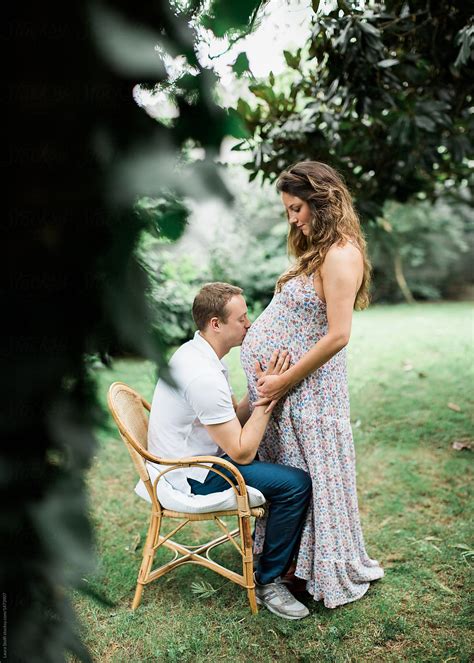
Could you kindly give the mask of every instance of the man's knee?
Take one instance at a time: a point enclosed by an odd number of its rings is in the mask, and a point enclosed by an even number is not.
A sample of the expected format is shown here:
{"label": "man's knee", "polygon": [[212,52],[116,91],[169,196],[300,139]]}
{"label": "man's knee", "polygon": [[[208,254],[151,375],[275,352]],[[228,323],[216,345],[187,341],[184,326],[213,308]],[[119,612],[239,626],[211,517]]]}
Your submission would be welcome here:
{"label": "man's knee", "polygon": [[302,491],[309,496],[311,494],[312,490],[312,481],[310,476],[309,473],[303,470],[300,470],[301,474],[301,481]]}
{"label": "man's knee", "polygon": [[312,481],[310,475],[305,470],[289,467],[291,474],[289,478],[289,487],[292,494],[295,498],[304,499],[309,499],[312,491]]}

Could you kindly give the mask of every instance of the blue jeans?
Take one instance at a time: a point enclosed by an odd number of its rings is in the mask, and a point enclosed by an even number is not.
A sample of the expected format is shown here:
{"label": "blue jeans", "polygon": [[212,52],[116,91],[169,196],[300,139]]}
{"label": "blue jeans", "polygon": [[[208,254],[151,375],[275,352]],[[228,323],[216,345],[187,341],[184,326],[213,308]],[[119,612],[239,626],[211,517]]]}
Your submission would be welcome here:
{"label": "blue jeans", "polygon": [[[286,573],[298,549],[301,532],[310,498],[312,486],[310,477],[307,472],[296,468],[254,460],[251,464],[241,465],[236,463],[227,455],[222,457],[235,465],[242,475],[246,484],[261,491],[269,503],[269,507],[264,546],[259,561],[256,573],[257,583],[267,584]],[[202,495],[218,492],[229,488],[229,484],[220,476],[210,471],[203,483],[188,478],[192,493]],[[231,478],[230,474],[222,467],[215,467]]]}

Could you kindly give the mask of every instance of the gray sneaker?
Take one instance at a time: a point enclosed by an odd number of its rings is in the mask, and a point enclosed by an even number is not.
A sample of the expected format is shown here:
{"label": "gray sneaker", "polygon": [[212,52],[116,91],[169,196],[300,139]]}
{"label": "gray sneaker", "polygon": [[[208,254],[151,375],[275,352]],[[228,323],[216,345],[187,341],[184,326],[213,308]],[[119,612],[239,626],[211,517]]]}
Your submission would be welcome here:
{"label": "gray sneaker", "polygon": [[273,613],[285,619],[296,620],[303,618],[309,615],[309,611],[307,607],[295,599],[280,578],[276,578],[272,583],[262,585],[257,582],[254,574],[257,604],[265,606]]}

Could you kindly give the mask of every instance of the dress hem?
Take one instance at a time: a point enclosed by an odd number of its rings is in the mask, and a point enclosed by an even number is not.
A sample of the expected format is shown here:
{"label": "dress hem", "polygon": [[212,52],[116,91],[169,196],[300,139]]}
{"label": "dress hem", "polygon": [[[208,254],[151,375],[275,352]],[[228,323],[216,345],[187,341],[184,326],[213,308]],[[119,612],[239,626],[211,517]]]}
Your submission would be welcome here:
{"label": "dress hem", "polygon": [[[384,576],[380,576],[382,577],[366,582],[368,583],[363,583],[363,590],[355,596],[350,597],[346,600],[330,604],[325,600],[324,595],[317,598],[315,594],[313,594],[308,590],[306,590],[310,595],[314,601],[323,601],[325,607],[329,609],[334,609],[342,606],[356,601],[363,597],[367,592],[371,585],[371,583],[381,579]],[[295,577],[300,577],[295,574]]]}

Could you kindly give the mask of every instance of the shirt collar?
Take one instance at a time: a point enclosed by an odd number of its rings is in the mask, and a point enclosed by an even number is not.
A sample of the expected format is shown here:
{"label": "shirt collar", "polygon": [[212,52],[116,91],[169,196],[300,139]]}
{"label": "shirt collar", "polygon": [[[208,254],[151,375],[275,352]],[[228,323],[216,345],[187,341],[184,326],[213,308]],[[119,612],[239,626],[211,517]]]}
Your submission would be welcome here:
{"label": "shirt collar", "polygon": [[212,347],[200,333],[199,330],[194,333],[193,343],[198,349],[200,351],[213,360],[219,367],[223,372],[227,374],[228,370],[226,364],[221,360],[219,358],[216,353]]}

